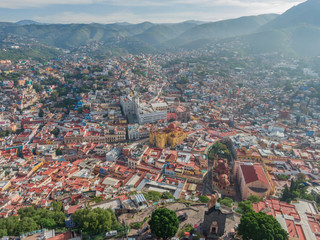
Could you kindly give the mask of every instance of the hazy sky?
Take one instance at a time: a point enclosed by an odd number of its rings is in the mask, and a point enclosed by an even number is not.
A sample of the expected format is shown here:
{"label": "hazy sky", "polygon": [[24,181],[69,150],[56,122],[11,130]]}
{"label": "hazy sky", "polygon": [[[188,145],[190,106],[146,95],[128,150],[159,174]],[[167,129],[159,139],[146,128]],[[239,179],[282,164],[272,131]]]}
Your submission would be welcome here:
{"label": "hazy sky", "polygon": [[136,23],[147,21],[158,23],[173,22],[178,22],[190,20],[213,21],[244,16],[261,14],[266,13],[282,13],[291,7],[305,1],[306,0],[0,0],[0,21],[13,22],[21,20],[28,19],[46,23],[90,23],[94,22],[99,23],[125,22]]}

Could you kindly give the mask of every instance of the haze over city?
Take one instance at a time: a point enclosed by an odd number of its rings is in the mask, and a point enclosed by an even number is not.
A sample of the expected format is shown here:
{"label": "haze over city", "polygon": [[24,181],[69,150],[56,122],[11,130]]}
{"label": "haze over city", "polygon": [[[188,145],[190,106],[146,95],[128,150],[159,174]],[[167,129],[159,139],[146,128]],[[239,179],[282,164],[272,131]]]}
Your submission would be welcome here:
{"label": "haze over city", "polygon": [[320,240],[320,0],[184,0],[40,0],[0,0],[0,240],[85,240],[155,240]]}
{"label": "haze over city", "polygon": [[291,7],[305,1],[303,0],[225,0],[164,0],[160,1],[156,0],[56,0],[2,0],[0,3],[0,21],[7,21],[14,22],[26,19],[46,23],[108,23],[121,22],[138,23],[148,21],[156,23],[174,23],[188,20],[209,21],[214,21],[244,16],[271,13],[281,14]]}

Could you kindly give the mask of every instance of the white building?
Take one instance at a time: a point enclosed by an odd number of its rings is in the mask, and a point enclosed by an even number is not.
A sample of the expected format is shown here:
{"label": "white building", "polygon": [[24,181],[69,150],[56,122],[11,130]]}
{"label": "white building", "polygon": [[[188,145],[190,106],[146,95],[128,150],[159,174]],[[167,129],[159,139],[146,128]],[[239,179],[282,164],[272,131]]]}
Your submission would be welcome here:
{"label": "white building", "polygon": [[155,103],[151,103],[152,108],[156,111],[167,111],[168,107],[167,103],[163,102],[159,102]]}
{"label": "white building", "polygon": [[156,110],[159,109],[163,109],[163,108],[162,104],[161,106],[157,104],[153,103],[153,105],[156,107],[154,108],[153,109],[152,104],[143,103],[139,103],[137,100],[135,107],[137,117],[140,125],[143,125],[147,123],[155,123],[160,120],[166,120],[167,118],[167,110]]}
{"label": "white building", "polygon": [[129,124],[128,127],[128,139],[131,140],[138,140],[139,138],[139,125],[137,124]]}
{"label": "white building", "polygon": [[113,162],[114,162],[120,157],[121,153],[121,149],[119,148],[115,148],[113,149],[109,152],[106,155],[106,161]]}
{"label": "white building", "polygon": [[123,112],[126,116],[131,114],[135,114],[137,117],[138,121],[140,125],[143,125],[147,123],[155,123],[160,120],[166,120],[167,118],[167,111],[168,105],[165,103],[151,103],[153,104],[145,103],[141,103],[139,102],[139,98],[135,97],[132,97],[128,95],[129,96],[122,96],[120,99],[120,104],[122,108]]}
{"label": "white building", "polygon": [[127,116],[127,115],[135,113],[135,98],[133,98],[130,96],[121,96],[120,99],[120,104],[122,108],[124,115]]}
{"label": "white building", "polygon": [[152,109],[151,108],[147,109],[139,108],[139,110],[137,114],[139,124],[142,125],[146,124],[147,123],[155,123],[160,120],[166,120],[167,118],[167,111],[155,111]]}

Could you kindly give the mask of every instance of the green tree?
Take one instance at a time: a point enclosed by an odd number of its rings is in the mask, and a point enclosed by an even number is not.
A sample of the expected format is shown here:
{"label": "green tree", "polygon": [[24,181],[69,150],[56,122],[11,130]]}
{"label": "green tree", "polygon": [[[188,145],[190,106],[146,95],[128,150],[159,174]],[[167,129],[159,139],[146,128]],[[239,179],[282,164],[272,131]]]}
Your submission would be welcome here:
{"label": "green tree", "polygon": [[51,99],[54,101],[56,101],[59,95],[60,94],[56,91],[53,91],[51,94]]}
{"label": "green tree", "polygon": [[252,202],[253,203],[257,203],[261,201],[263,201],[263,199],[262,198],[255,195],[251,195],[246,199]]}
{"label": "green tree", "polygon": [[18,211],[18,215],[21,217],[19,218],[32,217],[34,214],[35,216],[36,211],[34,207],[24,207],[26,208],[20,208]]}
{"label": "green tree", "polygon": [[194,230],[193,226],[190,224],[186,224],[186,226],[180,230],[178,234],[179,238],[184,238],[185,236],[185,232],[189,232],[189,233],[193,234]]}
{"label": "green tree", "polygon": [[12,216],[14,217],[10,217],[2,220],[4,220],[4,229],[6,229],[8,235],[11,236],[15,236],[19,235],[19,228],[18,230],[19,224],[19,218],[16,216]]}
{"label": "green tree", "polygon": [[31,218],[27,217],[24,217],[19,223],[18,232],[15,232],[19,235],[23,233],[26,233],[34,231],[40,229],[39,225]]}
{"label": "green tree", "polygon": [[59,128],[55,128],[55,129],[51,131],[51,135],[52,133],[55,137],[59,137],[58,136],[60,133],[60,129]]}
{"label": "green tree", "polygon": [[202,203],[208,203],[209,202],[209,198],[206,196],[200,195],[199,197],[199,201]]}
{"label": "green tree", "polygon": [[158,237],[165,239],[169,238],[174,237],[178,230],[179,226],[179,221],[177,216],[175,212],[166,208],[159,208],[152,212],[151,220],[149,222],[150,228],[152,233],[153,233]]}
{"label": "green tree", "polygon": [[43,86],[38,83],[34,83],[36,84],[33,84],[33,87],[37,93],[39,93],[43,91],[44,90]]}
{"label": "green tree", "polygon": [[51,209],[56,212],[59,212],[63,210],[63,206],[61,202],[55,201],[53,201],[50,206],[50,210]]}
{"label": "green tree", "polygon": [[41,119],[44,115],[44,111],[41,109],[40,108],[38,115]]}
{"label": "green tree", "polygon": [[9,135],[9,131],[0,131],[0,138],[1,138],[5,137]]}
{"label": "green tree", "polygon": [[61,211],[56,211],[53,216],[53,219],[56,223],[56,225],[61,227],[65,225],[65,214]]}
{"label": "green tree", "polygon": [[233,200],[230,198],[227,197],[223,199],[220,201],[221,204],[226,206],[232,208],[233,204]]}
{"label": "green tree", "polygon": [[7,236],[8,236],[7,230],[5,229],[0,228],[0,237]]}
{"label": "green tree", "polygon": [[21,149],[18,149],[17,155],[19,158],[23,158],[23,153]]}
{"label": "green tree", "polygon": [[277,220],[272,216],[266,214],[262,212],[257,213],[253,212],[248,212],[242,216],[238,229],[238,235],[242,236],[243,240],[281,240],[287,240],[288,236],[287,232],[283,229]]}
{"label": "green tree", "polygon": [[119,229],[120,225],[114,213],[111,209],[105,209],[107,210],[100,208],[91,209],[85,208],[87,209],[82,209],[75,212],[72,216],[72,220],[76,223],[78,228],[82,230],[84,232],[92,235],[105,232],[112,230]]}
{"label": "green tree", "polygon": [[306,178],[305,174],[301,173],[300,172],[297,176],[297,182],[304,182]]}
{"label": "green tree", "polygon": [[26,218],[30,218],[38,225],[42,227],[51,228],[51,229],[59,226],[63,226],[65,224],[64,222],[65,216],[63,212],[61,211],[62,209],[62,204],[58,202],[53,202],[52,205],[53,211],[46,209],[41,209],[43,208],[36,209],[33,207],[28,207],[19,209],[18,213],[21,220],[21,221]]}
{"label": "green tree", "polygon": [[78,101],[75,99],[68,98],[66,99],[65,99],[61,102],[55,104],[55,107],[60,108],[67,108],[69,111],[71,108],[75,108],[74,107]]}
{"label": "green tree", "polygon": [[212,145],[210,150],[208,154],[208,158],[211,159],[215,159],[216,155],[220,158],[224,158],[229,160],[227,161],[231,161],[232,160],[230,151],[229,150],[227,146],[219,141]]}
{"label": "green tree", "polygon": [[54,229],[52,228],[56,227],[56,222],[52,219],[41,218],[39,221],[39,223],[41,227],[41,228],[45,228]]}
{"label": "green tree", "polygon": [[69,93],[70,89],[65,87],[59,87],[55,89],[57,90],[55,91],[57,91],[59,96],[62,97],[60,96],[65,96]]}
{"label": "green tree", "polygon": [[302,183],[305,181],[303,175],[299,175],[297,181],[294,181],[292,178],[290,188],[286,187],[288,186],[285,187],[280,200],[283,201],[287,201],[285,202],[290,203],[291,201],[295,201],[299,198],[313,201],[317,201],[317,197],[316,197],[311,194],[307,194],[307,186],[306,186]]}
{"label": "green tree", "polygon": [[77,114],[82,114],[83,112],[83,108],[81,106],[80,108],[78,108],[77,112],[79,113]]}
{"label": "green tree", "polygon": [[161,196],[161,199],[173,199],[174,198],[172,194],[169,192],[163,192]]}
{"label": "green tree", "polygon": [[277,175],[276,175],[279,180],[285,181],[289,179],[289,176],[283,174],[279,174]]}
{"label": "green tree", "polygon": [[252,202],[248,200],[246,201],[244,201],[240,202],[238,206],[241,211],[245,214],[249,212],[253,212],[253,209]]}
{"label": "green tree", "polygon": [[65,222],[64,223],[65,216],[62,210],[62,203],[53,202],[53,211],[41,208],[37,209],[33,208],[35,207],[30,207],[22,208],[18,210],[18,216],[14,216],[3,219],[0,219],[0,238],[3,234],[11,236],[16,236],[42,228],[46,228],[53,229],[60,226],[64,226]]}
{"label": "green tree", "polygon": [[150,191],[146,193],[143,193],[146,199],[146,200],[150,200],[154,202],[159,201],[161,197],[161,193],[154,191]]}
{"label": "green tree", "polygon": [[59,148],[57,148],[56,151],[56,155],[59,156],[63,155],[62,150]]}

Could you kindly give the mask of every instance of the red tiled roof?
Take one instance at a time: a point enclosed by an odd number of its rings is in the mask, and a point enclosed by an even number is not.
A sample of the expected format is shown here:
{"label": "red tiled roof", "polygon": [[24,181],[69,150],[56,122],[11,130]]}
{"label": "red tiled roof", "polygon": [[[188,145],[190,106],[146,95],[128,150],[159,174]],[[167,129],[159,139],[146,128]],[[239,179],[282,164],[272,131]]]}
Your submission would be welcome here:
{"label": "red tiled roof", "polygon": [[296,225],[296,228],[299,236],[297,237],[301,240],[306,240],[306,237],[305,237],[303,229],[301,225]]}
{"label": "red tiled roof", "polygon": [[71,232],[65,232],[67,233],[63,233],[55,236],[56,237],[50,238],[48,239],[50,240],[63,240],[70,239],[71,237]]}
{"label": "red tiled roof", "polygon": [[117,199],[121,199],[119,200],[124,201],[128,199],[126,195],[121,195],[114,198]]}
{"label": "red tiled roof", "polygon": [[312,232],[317,233],[319,233],[320,231],[320,227],[318,222],[314,221],[309,221],[309,224],[312,230]]}
{"label": "red tiled roof", "polygon": [[298,237],[298,235],[294,221],[290,220],[285,220],[287,227],[289,235],[289,236],[294,237]]}
{"label": "red tiled roof", "polygon": [[263,169],[261,165],[241,165],[241,169],[245,179],[246,184],[254,182],[259,180],[269,186],[269,183]]}
{"label": "red tiled roof", "polygon": [[80,209],[81,209],[81,205],[77,205],[73,206],[69,206],[71,207],[68,209],[68,214],[72,214],[76,211]]}

